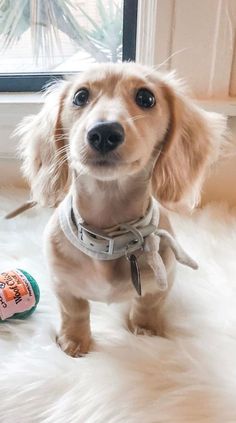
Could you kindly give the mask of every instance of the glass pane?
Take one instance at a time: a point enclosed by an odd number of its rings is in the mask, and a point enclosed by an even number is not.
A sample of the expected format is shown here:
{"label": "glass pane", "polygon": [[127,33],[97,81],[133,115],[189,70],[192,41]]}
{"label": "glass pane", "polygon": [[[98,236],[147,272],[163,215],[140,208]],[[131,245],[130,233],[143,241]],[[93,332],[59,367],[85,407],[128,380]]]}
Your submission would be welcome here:
{"label": "glass pane", "polygon": [[0,0],[0,73],[57,72],[61,73],[82,70],[94,62],[114,61],[113,62],[121,61],[122,56],[123,8],[123,0],[4,0]]}

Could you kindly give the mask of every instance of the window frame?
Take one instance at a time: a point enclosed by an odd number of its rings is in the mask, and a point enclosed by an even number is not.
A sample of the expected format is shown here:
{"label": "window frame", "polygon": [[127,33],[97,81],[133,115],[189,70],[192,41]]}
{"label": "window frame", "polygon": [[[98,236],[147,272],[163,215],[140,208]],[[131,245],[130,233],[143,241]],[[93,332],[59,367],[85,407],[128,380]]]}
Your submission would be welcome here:
{"label": "window frame", "polygon": [[[63,79],[67,75],[73,74],[76,72],[67,72],[63,73],[59,72],[49,73],[38,73],[18,73],[0,74],[0,92],[36,92],[41,91],[44,86],[56,79]],[[136,42],[137,24],[138,0],[124,0],[123,7],[123,38],[122,61],[135,61],[136,57]]]}

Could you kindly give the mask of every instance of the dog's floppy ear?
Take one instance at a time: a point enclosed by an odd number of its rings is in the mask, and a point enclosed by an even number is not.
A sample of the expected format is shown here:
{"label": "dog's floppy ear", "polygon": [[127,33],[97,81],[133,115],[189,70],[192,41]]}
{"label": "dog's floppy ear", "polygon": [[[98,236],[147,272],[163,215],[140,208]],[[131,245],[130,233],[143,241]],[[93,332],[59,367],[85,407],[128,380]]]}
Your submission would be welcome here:
{"label": "dog's floppy ear", "polygon": [[67,149],[67,143],[66,136],[63,132],[61,121],[61,116],[65,95],[69,82],[62,81],[57,83],[49,89],[44,106],[40,112],[36,115],[29,116],[23,119],[16,131],[16,135],[20,136],[19,153],[22,160],[23,160],[22,169],[25,176],[29,182],[32,194],[32,199],[43,206],[53,207],[64,197],[64,193],[68,178]]}
{"label": "dog's floppy ear", "polygon": [[181,203],[192,207],[197,204],[202,183],[207,170],[211,163],[215,161],[217,157],[225,136],[226,128],[226,119],[221,115],[204,111],[183,94],[181,88],[176,87],[170,83],[164,81],[162,86],[165,98],[169,106],[170,115],[169,126],[163,142],[163,147],[155,165],[152,178],[152,184],[153,194],[160,202],[168,207],[172,208],[176,205]]}

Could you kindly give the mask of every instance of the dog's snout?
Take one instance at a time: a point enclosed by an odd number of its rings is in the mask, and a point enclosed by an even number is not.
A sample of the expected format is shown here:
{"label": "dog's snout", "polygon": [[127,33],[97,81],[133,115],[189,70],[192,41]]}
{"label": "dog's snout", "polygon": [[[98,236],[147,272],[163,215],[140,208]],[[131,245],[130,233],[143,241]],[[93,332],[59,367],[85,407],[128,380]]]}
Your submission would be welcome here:
{"label": "dog's snout", "polygon": [[90,128],[87,134],[87,139],[91,147],[95,150],[99,152],[104,154],[109,152],[117,148],[124,140],[124,130],[121,124],[117,122],[107,121],[102,122],[98,122]]}

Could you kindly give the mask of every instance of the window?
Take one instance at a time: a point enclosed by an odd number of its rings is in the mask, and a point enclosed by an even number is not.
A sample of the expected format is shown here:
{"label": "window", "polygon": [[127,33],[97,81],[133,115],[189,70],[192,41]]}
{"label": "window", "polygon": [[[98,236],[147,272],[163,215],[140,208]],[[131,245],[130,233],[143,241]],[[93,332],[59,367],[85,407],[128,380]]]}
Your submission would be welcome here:
{"label": "window", "polygon": [[61,77],[65,74],[81,71],[94,62],[105,62],[110,61],[115,62],[123,60],[135,60],[137,5],[137,0],[19,0],[0,0],[0,86],[0,91],[39,91],[45,83],[56,77]]}

